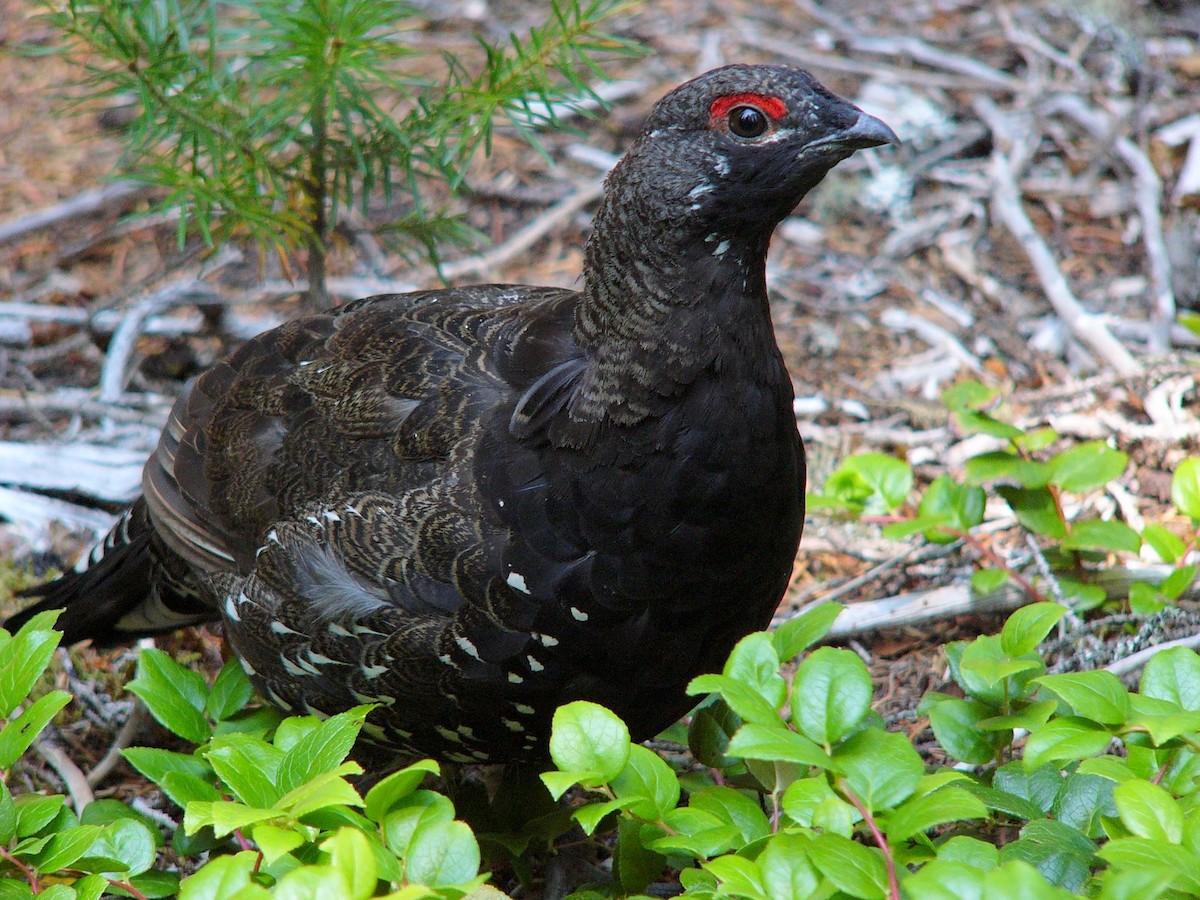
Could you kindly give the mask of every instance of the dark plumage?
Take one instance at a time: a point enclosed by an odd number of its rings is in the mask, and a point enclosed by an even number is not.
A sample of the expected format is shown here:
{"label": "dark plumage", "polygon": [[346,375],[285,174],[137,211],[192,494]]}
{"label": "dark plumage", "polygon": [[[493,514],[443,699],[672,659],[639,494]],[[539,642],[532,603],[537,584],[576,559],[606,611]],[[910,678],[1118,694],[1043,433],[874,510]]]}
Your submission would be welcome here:
{"label": "dark plumage", "polygon": [[688,710],[685,685],[698,673],[716,670],[739,637],[766,626],[788,582],[803,523],[804,468],[789,379],[771,329],[763,265],[772,230],[829,169],[856,150],[896,140],[887,126],[835,96],[800,69],[732,65],[706,74],[671,92],[655,107],[635,145],[611,174],[586,250],[582,291],[493,284],[369,298],[265,332],[200,377],[178,402],[144,475],[144,492],[85,566],[39,589],[37,609],[62,606],[66,640],[109,644],[217,617],[262,695],[287,710],[328,715],[361,702],[381,702],[366,728],[371,739],[398,754],[430,754],[463,763],[541,758],[555,706],[578,698],[600,702],[624,716],[637,740],[649,737]]}

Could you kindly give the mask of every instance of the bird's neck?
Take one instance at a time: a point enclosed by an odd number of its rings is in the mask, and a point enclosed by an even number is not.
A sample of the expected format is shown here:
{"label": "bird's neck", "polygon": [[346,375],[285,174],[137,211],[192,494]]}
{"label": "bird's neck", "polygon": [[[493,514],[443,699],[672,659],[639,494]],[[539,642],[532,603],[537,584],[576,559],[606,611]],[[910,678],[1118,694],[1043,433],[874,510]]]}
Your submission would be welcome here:
{"label": "bird's neck", "polygon": [[666,216],[663,203],[611,191],[596,216],[593,232],[585,250],[585,285],[575,321],[575,340],[589,355],[588,369],[572,402],[572,416],[595,421],[602,418],[623,425],[660,413],[694,381],[705,374],[724,379],[765,381],[786,378],[771,324],[765,282],[765,258],[769,235],[729,234],[681,216]]}

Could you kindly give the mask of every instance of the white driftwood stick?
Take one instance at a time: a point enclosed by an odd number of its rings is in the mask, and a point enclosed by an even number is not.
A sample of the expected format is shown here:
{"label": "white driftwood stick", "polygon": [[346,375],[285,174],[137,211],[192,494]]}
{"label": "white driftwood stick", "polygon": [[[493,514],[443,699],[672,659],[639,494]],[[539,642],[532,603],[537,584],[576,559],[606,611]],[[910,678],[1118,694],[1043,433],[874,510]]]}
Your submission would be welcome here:
{"label": "white driftwood stick", "polygon": [[107,513],[61,500],[11,488],[0,487],[0,517],[28,530],[37,535],[44,535],[52,523],[61,523],[73,531],[90,532],[98,538],[104,535],[113,524],[114,517]]}
{"label": "white driftwood stick", "polygon": [[1142,374],[1143,368],[1122,344],[1111,334],[1098,317],[1086,311],[1074,295],[1051,250],[1039,234],[1022,207],[1019,189],[1008,158],[997,146],[989,168],[994,188],[992,207],[997,218],[1001,220],[1021,245],[1030,261],[1052,306],[1071,332],[1090,346],[1122,376],[1130,377]]}
{"label": "white driftwood stick", "polygon": [[21,486],[25,488],[76,493],[106,501],[126,503],[135,499],[140,490],[141,472],[146,456],[145,452],[95,444],[71,443],[67,444],[0,442],[0,484]]}
{"label": "white driftwood stick", "polygon": [[20,216],[0,224],[0,245],[10,243],[38,230],[51,227],[64,221],[95,213],[111,205],[119,203],[147,192],[146,186],[129,182],[119,182],[86,191],[50,207]]}
{"label": "white driftwood stick", "polygon": [[1104,146],[1111,145],[1133,175],[1135,203],[1142,222],[1142,241],[1145,248],[1154,303],[1152,317],[1155,327],[1150,336],[1148,349],[1157,353],[1165,352],[1170,346],[1171,327],[1176,317],[1176,302],[1172,285],[1172,266],[1167,248],[1161,212],[1163,193],[1162,183],[1154,166],[1141,147],[1125,136],[1117,134],[1114,123],[1097,110],[1086,106],[1078,95],[1059,95],[1046,104],[1045,111],[1061,113],[1074,120]]}
{"label": "white driftwood stick", "polygon": [[[979,596],[964,582],[937,588],[848,605],[838,617],[828,635],[831,640],[858,636],[878,629],[904,626],[966,614],[997,613],[1014,610],[1031,601],[1025,593],[1010,583],[984,596]],[[1112,569],[1099,574],[1095,581],[1111,597],[1127,596],[1130,583],[1136,581],[1159,582],[1172,570],[1163,564]],[[797,616],[826,600],[818,597],[798,612]],[[1184,594],[1190,598],[1200,591],[1200,587],[1194,586]]]}

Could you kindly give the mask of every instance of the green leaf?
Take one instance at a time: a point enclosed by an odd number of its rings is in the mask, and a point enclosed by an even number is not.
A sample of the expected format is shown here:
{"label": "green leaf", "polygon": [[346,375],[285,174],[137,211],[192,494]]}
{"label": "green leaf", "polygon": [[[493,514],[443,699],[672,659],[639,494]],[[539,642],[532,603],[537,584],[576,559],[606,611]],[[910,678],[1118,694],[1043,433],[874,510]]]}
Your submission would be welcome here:
{"label": "green leaf", "polygon": [[726,855],[702,863],[704,869],[717,878],[722,892],[726,895],[753,900],[771,900],[766,892],[761,872],[755,862],[740,856]]}
{"label": "green leaf", "polygon": [[811,843],[809,850],[811,860],[829,881],[842,891],[856,898],[882,898],[888,895],[888,884],[886,868],[882,858],[878,852],[837,834],[826,833],[818,835]]}
{"label": "green leaf", "polygon": [[[944,526],[958,533],[965,533],[983,521],[986,497],[982,488],[959,484],[948,476],[943,475],[934,479],[926,490],[919,507],[919,514],[923,517],[940,519]],[[928,539],[937,541],[937,529],[932,529]],[[954,539],[952,535],[946,535],[946,540]]]}
{"label": "green leaf", "polygon": [[1046,464],[1026,459],[1011,452],[997,451],[977,455],[967,460],[964,466],[964,476],[968,483],[975,484],[1002,479],[1008,479],[1016,482],[1022,488],[1043,488],[1050,478],[1050,469]]}
{"label": "green leaf", "polygon": [[93,825],[75,825],[55,832],[43,848],[29,860],[41,874],[53,873],[70,866],[82,857],[94,843],[101,832],[101,827]]}
{"label": "green leaf", "polygon": [[770,825],[758,802],[743,793],[728,787],[720,786],[707,786],[693,793],[689,800],[689,806],[693,811],[706,812],[721,822],[734,828],[745,845],[766,836],[770,833]]}
{"label": "green leaf", "polygon": [[862,660],[852,651],[823,647],[811,653],[800,665],[795,675],[791,697],[791,718],[804,736],[822,745],[832,744],[861,723],[869,711],[873,690],[870,674]]}
{"label": "green leaf", "polygon": [[1031,734],[1027,740],[1023,762],[1029,768],[1037,768],[1044,763],[1068,760],[1077,760],[1102,753],[1111,741],[1111,734],[1091,720],[1072,716],[1053,719],[1046,726]]}
{"label": "green leaf", "polygon": [[[661,876],[666,865],[666,859],[660,854],[647,848],[643,841],[643,835],[656,835],[661,833],[658,829],[643,827],[641,823],[628,817],[621,817],[618,822],[618,837],[613,853],[613,875],[615,880],[627,894],[637,894]],[[501,896],[494,900],[504,900]]]}
{"label": "green leaf", "polygon": [[1053,497],[1047,488],[1020,488],[1007,485],[998,485],[995,490],[1008,504],[1016,516],[1020,524],[1031,532],[1056,540],[1066,538],[1067,530]]}
{"label": "green leaf", "polygon": [[977,433],[984,434],[1006,440],[1015,440],[1022,436],[1023,432],[1017,427],[999,420],[989,414],[967,410],[954,411],[953,418],[961,432],[965,435]]}
{"label": "green leaf", "polygon": [[1173,873],[1173,887],[1189,896],[1200,896],[1200,856],[1180,846],[1162,841],[1135,837],[1120,837],[1111,840],[1097,851],[1097,855],[1115,868],[1133,870],[1158,869]]}
{"label": "green leaf", "polygon": [[1033,731],[1043,726],[1058,709],[1059,703],[1054,698],[1018,706],[1014,712],[1007,715],[992,716],[979,721],[977,726],[984,731],[997,731],[1010,732],[1016,729],[1023,729],[1027,731]]}
{"label": "green leaf", "polygon": [[1122,474],[1128,464],[1128,455],[1110,447],[1102,441],[1093,441],[1077,445],[1051,458],[1048,462],[1051,471],[1050,482],[1063,490],[1079,493],[1094,490],[1102,487]]}
{"label": "green leaf", "polygon": [[0,731],[0,770],[7,770],[11,768],[57,713],[71,701],[72,697],[68,692],[55,690],[44,695],[32,703],[17,717],[6,723]]}
{"label": "green leaf", "polygon": [[1066,702],[1077,715],[1105,725],[1119,725],[1124,723],[1130,714],[1130,704],[1129,693],[1119,678],[1104,669],[1094,671],[1048,675],[1037,678],[1033,681]]}
{"label": "green leaf", "polygon": [[1115,786],[1113,790],[1113,800],[1122,823],[1134,836],[1178,845],[1182,840],[1184,816],[1179,803],[1164,789],[1156,784],[1141,780],[1129,780]]}
{"label": "green leaf", "polygon": [[987,808],[978,798],[962,787],[948,786],[928,794],[909,798],[888,816],[885,832],[889,842],[902,842],[915,835],[926,832],[945,823],[987,818]]}
{"label": "green leaf", "polygon": [[970,699],[948,698],[930,705],[927,710],[935,737],[950,755],[961,761],[977,765],[982,765],[992,760],[1000,748],[1008,742],[1008,736],[1002,733],[984,731],[979,728],[979,722],[994,715],[995,708],[976,700]]}
{"label": "green leaf", "polygon": [[202,759],[192,754],[188,754],[157,748],[136,747],[123,750],[121,755],[140,773],[152,781],[161,785],[166,775],[171,772],[184,773],[202,779],[210,779],[213,775],[211,767]]}
{"label": "green leaf", "polygon": [[615,812],[632,807],[638,802],[637,798],[629,797],[629,798],[600,802],[591,803],[575,808],[572,813],[572,817],[578,822],[585,835],[592,835],[605,818]]}
{"label": "green leaf", "polygon": [[1147,697],[1169,701],[1177,705],[1180,710],[1200,710],[1200,656],[1193,650],[1183,647],[1175,647],[1156,653],[1146,664],[1139,683],[1139,692]]}
{"label": "green leaf", "polygon": [[1035,651],[1038,646],[1061,620],[1068,610],[1059,604],[1051,602],[1040,602],[1025,606],[1013,613],[1005,623],[1001,632],[1001,647],[1004,652],[1012,656],[1020,656]]}
{"label": "green leaf", "polygon": [[694,758],[703,765],[715,768],[723,768],[734,764],[734,760],[728,756],[728,746],[732,736],[743,723],[741,718],[732,710],[724,699],[717,695],[711,695],[693,711],[687,734],[687,742]]}
{"label": "green leaf", "polygon": [[218,721],[226,719],[243,709],[253,696],[253,688],[245,672],[236,658],[231,658],[225,663],[214,682],[206,700],[206,711],[213,719]]}
{"label": "green leaf", "polygon": [[819,883],[819,874],[808,858],[808,851],[811,841],[808,837],[797,834],[782,833],[773,835],[755,861],[759,870],[766,897],[770,900],[804,900],[813,896]]}
{"label": "green leaf", "polygon": [[1018,859],[1033,866],[1048,880],[1073,892],[1079,892],[1089,876],[1094,860],[1095,849],[1093,843],[1078,830],[1059,822],[1047,819],[1040,819],[1031,822],[1022,829],[1020,838],[1002,848],[1000,854],[1002,866]]}
{"label": "green leaf", "polygon": [[860,453],[848,457],[839,468],[845,472],[852,473],[862,480],[880,501],[886,510],[892,511],[904,504],[912,488],[913,476],[911,467],[906,463],[894,457],[879,453]]}
{"label": "green leaf", "polygon": [[1124,523],[1117,521],[1085,520],[1072,523],[1069,535],[1061,542],[1064,549],[1096,550],[1103,551],[1137,553],[1141,545],[1141,539],[1137,532]]}
{"label": "green leaf", "polygon": [[342,827],[321,844],[321,849],[330,856],[330,866],[342,873],[350,890],[345,900],[365,900],[375,895],[378,881],[378,872],[374,852],[365,834],[356,828]]}
{"label": "green leaf", "polygon": [[1097,608],[1107,602],[1107,595],[1104,589],[1098,585],[1085,583],[1059,575],[1058,581],[1063,597],[1075,612],[1080,613]]}
{"label": "green leaf", "polygon": [[214,738],[203,753],[206,760],[237,799],[249,806],[265,808],[273,806],[284,792],[275,784],[284,754],[280,750],[260,739],[245,734],[230,734]]}
{"label": "green leaf", "polygon": [[384,815],[400,801],[418,788],[428,775],[440,776],[440,765],[432,760],[422,760],[389,775],[370,788],[365,797],[365,813],[369,819],[378,823],[382,821]]}
{"label": "green leaf", "polygon": [[845,607],[840,604],[822,602],[784,623],[773,631],[772,636],[779,659],[785,661],[792,659],[815,644],[828,634],[834,623]]}
{"label": "green leaf", "polygon": [[1049,813],[1060,794],[1065,780],[1063,775],[1055,766],[1048,764],[1031,769],[1019,762],[1015,761],[999,767],[993,776],[992,786],[1013,795],[1030,801],[1036,805],[1037,812],[1024,818],[1041,818],[1040,813]]}
{"label": "green leaf", "polygon": [[317,773],[281,798],[276,806],[281,809],[287,810],[297,819],[321,809],[339,806],[362,806],[363,802],[355,788],[346,780],[346,776],[360,774],[363,768],[350,760],[329,771]]}
{"label": "green leaf", "polygon": [[62,635],[50,627],[60,611],[56,610],[49,613],[40,614],[29,621],[14,635],[0,643],[0,719],[8,718],[17,706],[26,702],[34,684],[46,669]]}
{"label": "green leaf", "polygon": [[561,771],[573,774],[586,786],[610,782],[619,775],[627,763],[630,755],[630,739],[628,729],[619,717],[603,707],[586,701],[576,701],[557,708],[553,717],[549,750],[554,763]]}
{"label": "green leaf", "polygon": [[1143,582],[1132,582],[1129,587],[1129,602],[1130,610],[1136,615],[1147,616],[1157,614],[1169,604],[1167,598],[1148,584]]}
{"label": "green leaf", "polygon": [[633,814],[649,821],[656,821],[669,810],[678,805],[680,797],[680,783],[673,770],[654,752],[640,745],[631,745],[629,758],[625,768],[611,783],[611,788],[617,799],[633,799],[637,802],[630,808]]}
{"label": "green leaf", "polygon": [[211,737],[211,729],[203,714],[207,692],[203,677],[197,673],[185,668],[163,652],[152,648],[146,648],[140,654],[136,679],[127,685],[127,689],[141,698],[154,718],[162,725],[181,737],[197,744],[203,743]]}
{"label": "green leaf", "polygon": [[741,639],[733,649],[724,667],[723,674],[735,679],[757,691],[774,708],[780,708],[787,698],[787,684],[779,674],[780,660],[771,637],[764,632],[755,632]]}
{"label": "green leaf", "polygon": [[1034,653],[1015,658],[1003,651],[1000,636],[983,635],[970,642],[952,642],[944,647],[952,677],[970,697],[986,702],[996,707],[1012,703],[1026,696],[1028,681],[1044,671],[1044,663]]}
{"label": "green leaf", "polygon": [[819,746],[807,738],[785,727],[774,727],[748,723],[740,728],[729,744],[728,753],[736,757],[784,762],[826,768],[831,767],[832,759]]}
{"label": "green leaf", "polygon": [[221,795],[213,784],[207,779],[201,779],[183,772],[168,772],[163,778],[160,784],[165,794],[174,802],[183,808],[187,807],[188,803],[196,800],[209,801],[220,799]]}
{"label": "green leaf", "polygon": [[933,859],[903,881],[904,897],[918,897],[922,900],[979,900],[984,897],[985,873],[967,864],[939,857]]}
{"label": "green leaf", "polygon": [[252,897],[268,897],[265,887],[257,893],[246,894],[244,890],[251,887],[251,876],[257,869],[259,862],[258,852],[244,851],[234,855],[218,856],[208,862],[193,874],[182,881],[179,892],[179,900],[248,900]]}
{"label": "green leaf", "polygon": [[278,786],[281,791],[289,792],[320,774],[331,771],[344,761],[352,749],[371,706],[361,705],[327,718],[313,731],[307,734],[286,751],[278,768]]}
{"label": "green leaf", "polygon": [[249,836],[263,854],[264,860],[269,867],[281,857],[305,843],[305,836],[294,828],[275,825],[268,822],[260,822],[249,827]]}
{"label": "green leaf", "polygon": [[679,807],[665,814],[663,823],[671,832],[649,842],[648,846],[659,853],[684,853],[699,858],[710,858],[744,844],[738,829],[709,812],[702,809],[687,807]]}
{"label": "green leaf", "polygon": [[835,749],[833,755],[835,771],[841,773],[846,784],[872,813],[893,807],[911,796],[919,783],[924,770],[922,759],[906,735],[891,732],[872,726],[856,733]]}
{"label": "green leaf", "polygon": [[1000,393],[998,389],[990,387],[972,379],[965,379],[945,389],[941,395],[941,401],[950,411],[955,412],[966,410],[981,410],[991,405],[998,398]]}
{"label": "green leaf", "polygon": [[1103,820],[1116,815],[1116,809],[1112,801],[1114,782],[1106,778],[1077,771],[1065,779],[1050,811],[1053,818],[1077,829],[1091,838],[1100,838],[1103,832]]}
{"label": "green leaf", "polygon": [[1152,548],[1155,552],[1165,563],[1174,564],[1180,560],[1186,551],[1186,545],[1182,539],[1161,525],[1154,523],[1149,523],[1143,527],[1141,535],[1143,541]]}
{"label": "green leaf", "polygon": [[758,691],[734,678],[724,675],[702,675],[693,679],[688,685],[687,692],[692,695],[713,692],[719,694],[737,716],[746,721],[767,725],[774,725],[780,721],[778,710],[769,703]]}
{"label": "green leaf", "polygon": [[787,787],[780,801],[784,813],[795,822],[806,827],[814,827],[814,816],[818,808],[828,801],[847,807],[854,815],[858,815],[851,805],[836,795],[825,776],[821,775],[816,777],[800,778]]}
{"label": "green leaf", "polygon": [[24,794],[13,798],[17,817],[17,837],[26,837],[37,834],[63,812],[66,798],[61,795]]}
{"label": "green leaf", "polygon": [[212,827],[217,837],[223,837],[241,829],[276,818],[279,814],[279,810],[247,807],[243,804],[224,800],[215,801],[194,801],[188,804],[184,818],[184,828],[187,834],[193,834],[203,827]]}
{"label": "green leaf", "polygon": [[1159,590],[1172,600],[1178,599],[1181,595],[1191,587],[1200,568],[1195,565],[1178,566],[1160,583]]}
{"label": "green leaf", "polygon": [[75,861],[71,867],[90,872],[122,872],[122,880],[148,871],[154,865],[157,850],[155,836],[143,822],[126,817],[104,825],[93,843],[89,846],[84,855]]}
{"label": "green leaf", "polygon": [[959,835],[950,838],[938,846],[938,859],[960,862],[984,872],[991,871],[999,865],[999,850],[995,845],[966,835]]}
{"label": "green leaf", "polygon": [[0,780],[0,845],[9,845],[17,835],[18,817],[16,807],[11,793],[2,780]]}
{"label": "green leaf", "polygon": [[1010,581],[1011,575],[1006,569],[980,569],[973,573],[970,580],[972,589],[977,595],[987,596]]}
{"label": "green leaf", "polygon": [[388,848],[399,857],[404,857],[418,828],[427,823],[453,821],[455,812],[452,802],[445,796],[429,790],[418,790],[410,795],[385,815],[382,823],[385,840]]}
{"label": "green leaf", "polygon": [[470,881],[477,875],[481,858],[478,844],[469,827],[462,821],[427,822],[417,829],[408,848],[405,873],[408,880],[432,886],[457,885]]}
{"label": "green leaf", "polygon": [[1179,511],[1190,518],[1194,524],[1200,521],[1200,458],[1191,457],[1180,462],[1172,478],[1171,493],[1172,502]]}

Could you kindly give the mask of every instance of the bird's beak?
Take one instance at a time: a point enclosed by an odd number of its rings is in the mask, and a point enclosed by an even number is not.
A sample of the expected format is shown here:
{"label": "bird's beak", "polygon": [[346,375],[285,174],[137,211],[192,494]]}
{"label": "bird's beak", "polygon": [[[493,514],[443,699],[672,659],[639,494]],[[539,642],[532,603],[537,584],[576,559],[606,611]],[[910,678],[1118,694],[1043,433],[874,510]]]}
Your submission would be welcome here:
{"label": "bird's beak", "polygon": [[900,140],[893,130],[881,120],[864,112],[860,111],[858,120],[854,125],[836,135],[832,136],[832,140],[842,143],[857,149],[862,149],[889,144],[901,144]]}

